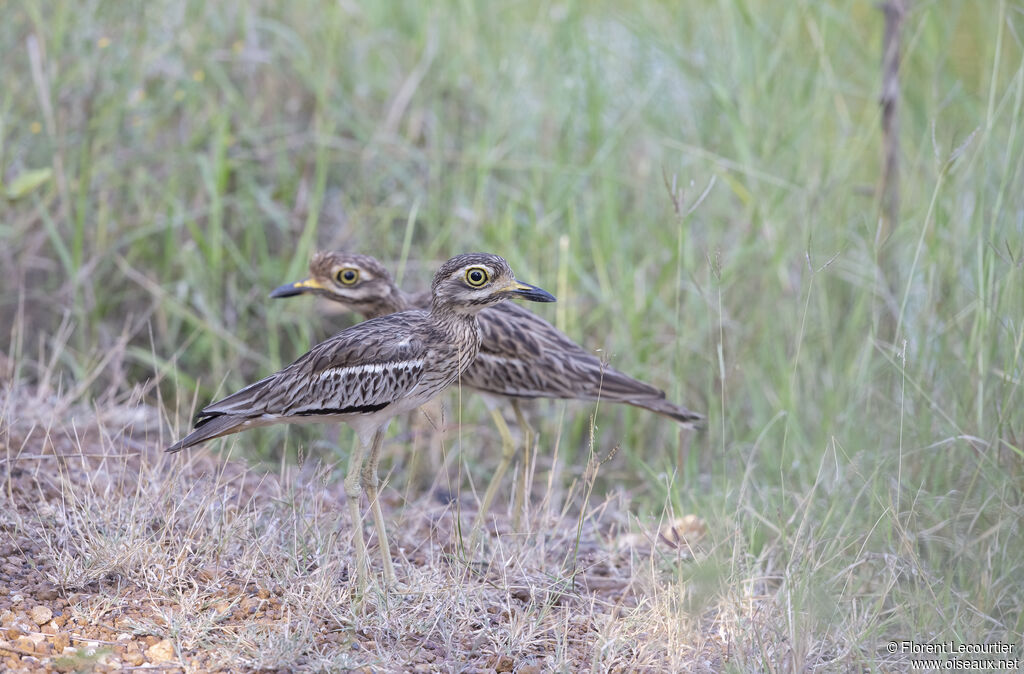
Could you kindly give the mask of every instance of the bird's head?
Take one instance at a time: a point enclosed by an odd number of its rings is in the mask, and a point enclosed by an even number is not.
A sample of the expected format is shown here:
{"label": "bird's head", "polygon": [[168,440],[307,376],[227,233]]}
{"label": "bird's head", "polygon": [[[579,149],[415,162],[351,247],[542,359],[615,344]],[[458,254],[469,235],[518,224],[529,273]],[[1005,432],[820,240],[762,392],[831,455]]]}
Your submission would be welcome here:
{"label": "bird's head", "polygon": [[309,266],[310,276],[303,280],[280,286],[270,293],[271,298],[291,297],[303,294],[315,294],[345,306],[350,310],[365,313],[378,305],[390,302],[397,293],[397,289],[389,272],[380,262],[371,256],[341,252],[330,251],[317,253],[311,260]]}
{"label": "bird's head", "polygon": [[518,281],[508,263],[500,256],[484,253],[468,253],[456,256],[444,263],[436,274],[432,283],[433,307],[448,307],[459,313],[475,313],[484,308],[507,299],[518,298],[539,302],[554,302],[556,298],[543,289]]}

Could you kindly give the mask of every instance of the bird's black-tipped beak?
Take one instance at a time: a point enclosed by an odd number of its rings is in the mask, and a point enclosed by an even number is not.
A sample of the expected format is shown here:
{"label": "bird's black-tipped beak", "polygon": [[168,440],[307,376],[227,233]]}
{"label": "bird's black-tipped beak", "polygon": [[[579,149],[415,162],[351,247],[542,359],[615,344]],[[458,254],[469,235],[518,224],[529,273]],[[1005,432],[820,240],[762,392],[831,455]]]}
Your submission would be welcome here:
{"label": "bird's black-tipped beak", "polygon": [[269,296],[272,298],[282,298],[295,296],[311,292],[317,290],[322,290],[323,286],[312,278],[280,286],[272,291]]}
{"label": "bird's black-tipped beak", "polygon": [[515,297],[537,302],[555,302],[556,298],[548,292],[536,286],[516,281],[508,290]]}

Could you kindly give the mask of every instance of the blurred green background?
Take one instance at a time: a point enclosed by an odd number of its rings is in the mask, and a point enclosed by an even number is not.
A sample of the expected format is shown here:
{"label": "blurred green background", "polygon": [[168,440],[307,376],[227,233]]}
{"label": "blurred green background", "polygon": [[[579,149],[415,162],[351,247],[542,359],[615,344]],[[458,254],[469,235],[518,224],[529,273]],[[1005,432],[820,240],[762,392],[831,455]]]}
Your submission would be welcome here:
{"label": "blurred green background", "polygon": [[[487,250],[506,256],[521,278],[555,292],[560,303],[535,309],[618,368],[665,388],[670,398],[709,415],[709,427],[687,446],[671,421],[605,404],[595,411],[594,451],[621,450],[599,473],[599,493],[624,488],[644,516],[696,511],[714,531],[716,573],[699,576],[712,594],[729,591],[730,578],[758,576],[761,589],[804,599],[801,623],[810,633],[840,629],[853,641],[929,635],[1014,640],[1024,627],[1024,543],[1021,539],[1024,345],[1024,113],[1024,3],[993,0],[915,2],[904,20],[900,114],[901,206],[896,222],[886,222],[879,203],[883,151],[880,107],[883,14],[868,2],[721,0],[706,3],[612,2],[293,2],[5,2],[0,32],[5,85],[0,96],[1,237],[0,348],[12,358],[17,382],[32,384],[52,346],[68,390],[78,386],[97,404],[136,393],[184,428],[193,407],[276,369],[351,319],[323,317],[309,300],[269,301],[270,289],[301,277],[314,249],[343,247],[385,259],[408,289],[425,284],[438,263],[458,251]],[[543,449],[560,446],[559,489],[584,473],[594,405],[541,402],[533,410]],[[461,413],[463,464],[481,484],[496,462],[497,439],[479,402],[467,399]],[[318,429],[240,435],[238,449],[267,459],[324,435]],[[115,368],[102,359],[125,346]],[[677,185],[678,213],[665,182]]]}

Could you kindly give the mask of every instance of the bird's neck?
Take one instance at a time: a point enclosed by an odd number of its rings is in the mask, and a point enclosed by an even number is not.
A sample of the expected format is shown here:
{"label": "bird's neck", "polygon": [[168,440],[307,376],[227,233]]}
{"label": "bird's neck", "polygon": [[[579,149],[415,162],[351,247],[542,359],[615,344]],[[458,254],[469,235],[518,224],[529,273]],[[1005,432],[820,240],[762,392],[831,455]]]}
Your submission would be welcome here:
{"label": "bird's neck", "polygon": [[455,336],[458,341],[471,341],[474,352],[479,348],[479,326],[476,312],[455,311],[449,304],[434,302],[431,304],[430,315],[432,320],[438,328],[448,334]]}
{"label": "bird's neck", "polygon": [[473,363],[480,349],[481,335],[476,313],[468,313],[455,311],[447,306],[435,303],[431,305],[430,316],[437,330],[446,335],[449,346],[454,348],[457,356],[457,371],[459,376]]}
{"label": "bird's neck", "polygon": [[451,327],[455,329],[463,329],[467,326],[476,326],[476,311],[457,311],[450,304],[433,301],[430,307],[430,316],[437,325],[441,327]]}
{"label": "bird's neck", "polygon": [[389,293],[373,303],[374,304],[362,312],[366,318],[374,318],[404,311],[416,308],[411,301],[409,296],[399,288],[392,286]]}
{"label": "bird's neck", "polygon": [[405,311],[417,308],[412,295],[402,290],[396,286],[392,286],[390,295],[388,299],[394,307],[393,311]]}

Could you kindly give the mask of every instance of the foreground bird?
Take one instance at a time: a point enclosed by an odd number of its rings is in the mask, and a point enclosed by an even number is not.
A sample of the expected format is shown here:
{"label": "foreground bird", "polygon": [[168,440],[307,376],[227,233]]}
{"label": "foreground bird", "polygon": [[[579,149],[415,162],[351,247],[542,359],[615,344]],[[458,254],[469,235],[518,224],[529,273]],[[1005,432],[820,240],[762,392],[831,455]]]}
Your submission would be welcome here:
{"label": "foreground bird", "polygon": [[[482,340],[476,359],[463,373],[461,383],[491,396],[510,400],[519,423],[527,436],[526,449],[532,449],[531,432],[518,404],[519,399],[541,398],[572,399],[624,403],[652,411],[691,427],[704,420],[701,415],[666,400],[664,392],[608,366],[546,321],[521,306],[504,303],[482,311],[478,316]],[[409,294],[398,288],[386,268],[372,256],[338,252],[321,252],[311,258],[309,278],[277,288],[270,295],[276,298],[312,293],[323,296],[371,319],[429,304],[431,296],[427,293]],[[482,522],[494,498],[501,479],[514,458],[516,449],[507,425],[494,404],[488,404],[503,441],[503,455],[484,496],[477,518],[477,526]],[[514,527],[518,528],[518,517],[525,499],[525,480],[520,480],[513,511]]]}
{"label": "foreground bird", "polygon": [[391,418],[424,404],[455,382],[475,359],[481,342],[476,313],[511,296],[539,302],[556,301],[552,295],[534,286],[518,282],[505,260],[493,254],[473,253],[450,258],[434,276],[428,311],[413,310],[382,316],[354,326],[317,345],[286,368],[202,409],[193,432],[166,450],[171,453],[222,436],[269,424],[343,421],[355,428],[361,446],[351,458],[345,484],[354,532],[354,544],[360,588],[366,587],[367,562],[359,512],[360,487],[366,490],[377,531],[386,583],[393,584],[395,577],[377,492],[378,484],[377,468],[383,435]]}

